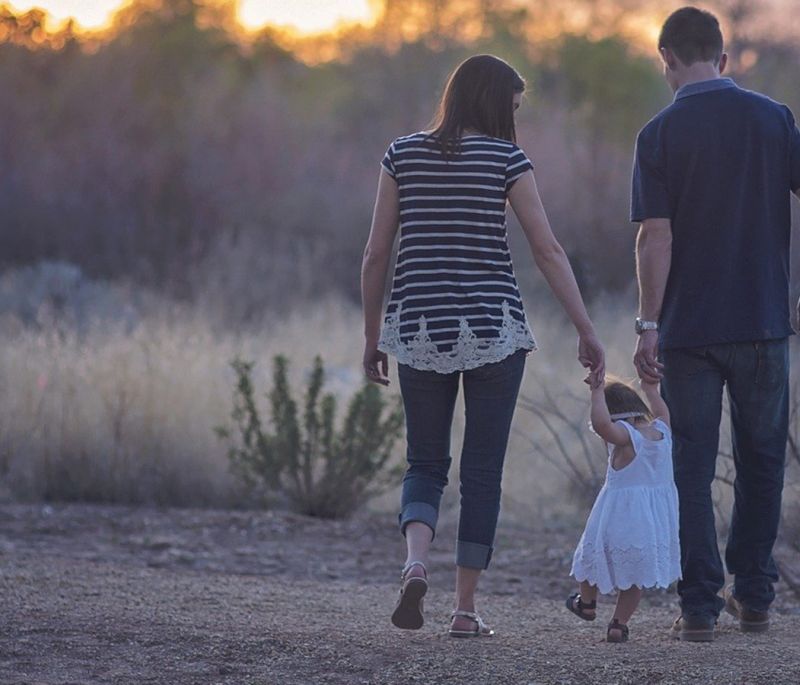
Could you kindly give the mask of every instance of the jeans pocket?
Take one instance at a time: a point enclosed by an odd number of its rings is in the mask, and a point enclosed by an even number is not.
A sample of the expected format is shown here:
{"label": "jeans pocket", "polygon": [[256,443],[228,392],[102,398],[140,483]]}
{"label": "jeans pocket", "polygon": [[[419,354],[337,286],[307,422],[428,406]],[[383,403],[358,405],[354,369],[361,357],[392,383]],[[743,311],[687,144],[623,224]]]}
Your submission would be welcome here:
{"label": "jeans pocket", "polygon": [[712,368],[711,364],[708,358],[708,347],[699,347],[697,348],[687,348],[663,350],[660,355],[660,360],[664,364],[667,371],[671,376],[684,377],[693,377],[708,371]]}
{"label": "jeans pocket", "polygon": [[759,387],[766,389],[776,389],[786,382],[789,370],[788,345],[787,339],[760,341],[753,343],[756,354],[756,371],[755,384]]}

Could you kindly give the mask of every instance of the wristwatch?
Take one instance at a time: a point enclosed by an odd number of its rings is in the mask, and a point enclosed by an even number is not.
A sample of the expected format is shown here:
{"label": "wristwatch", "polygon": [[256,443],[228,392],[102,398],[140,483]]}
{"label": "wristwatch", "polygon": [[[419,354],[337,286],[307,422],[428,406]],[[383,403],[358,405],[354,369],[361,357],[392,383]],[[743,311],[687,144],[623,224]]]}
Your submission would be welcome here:
{"label": "wristwatch", "polygon": [[641,335],[643,332],[653,330],[658,330],[658,322],[642,320],[641,318],[636,318],[635,323],[635,331],[637,335]]}

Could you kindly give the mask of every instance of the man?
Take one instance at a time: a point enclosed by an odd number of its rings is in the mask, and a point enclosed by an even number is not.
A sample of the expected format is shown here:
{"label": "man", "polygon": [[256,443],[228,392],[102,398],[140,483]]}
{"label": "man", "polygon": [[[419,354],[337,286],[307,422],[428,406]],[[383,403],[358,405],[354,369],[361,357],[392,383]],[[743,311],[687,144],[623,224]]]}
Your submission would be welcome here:
{"label": "man", "polygon": [[[648,123],[636,139],[631,219],[642,224],[637,238],[637,267],[640,291],[639,336],[634,363],[642,380],[662,381],[662,392],[672,413],[675,477],[680,499],[680,529],[683,577],[678,586],[682,614],[673,625],[673,636],[689,641],[712,641],[717,617],[723,607],[739,619],[742,631],[766,631],[778,576],[772,552],[779,522],[788,422],[788,337],[791,333],[789,299],[790,191],[800,193],[800,133],[788,108],[759,94],[741,89],[732,80],[721,76],[727,60],[718,23],[713,14],[686,6],[669,16],[658,39],[666,79],[675,93],[675,101]],[[733,516],[725,554],[726,566],[736,580],[721,599],[724,572],[717,544],[711,490],[717,456],[723,386],[728,385],[736,475]]]}

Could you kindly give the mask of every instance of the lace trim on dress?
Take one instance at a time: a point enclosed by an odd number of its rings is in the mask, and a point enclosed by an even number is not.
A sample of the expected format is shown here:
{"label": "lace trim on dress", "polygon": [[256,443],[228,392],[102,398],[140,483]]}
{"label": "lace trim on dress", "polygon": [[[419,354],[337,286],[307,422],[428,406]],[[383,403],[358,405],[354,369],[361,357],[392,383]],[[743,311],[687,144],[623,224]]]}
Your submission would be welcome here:
{"label": "lace trim on dress", "polygon": [[378,346],[380,350],[395,356],[398,362],[419,370],[429,370],[444,374],[472,369],[491,363],[499,362],[520,349],[537,350],[537,345],[527,324],[511,316],[509,303],[505,300],[502,305],[503,319],[496,338],[480,339],[471,329],[466,317],[460,317],[458,338],[449,352],[441,352],[429,336],[425,315],[418,318],[419,330],[411,340],[403,342],[400,332],[401,320],[401,307],[386,316]]}
{"label": "lace trim on dress", "polygon": [[[643,588],[668,588],[673,581],[680,579],[680,548],[677,539],[669,542],[657,542],[644,547],[634,546],[621,547],[604,545],[598,549],[593,543],[583,541],[573,560],[572,575],[580,582],[585,581],[597,586],[601,593],[607,594],[614,590],[624,590],[636,585]],[[610,565],[613,566],[613,582],[609,574]]]}

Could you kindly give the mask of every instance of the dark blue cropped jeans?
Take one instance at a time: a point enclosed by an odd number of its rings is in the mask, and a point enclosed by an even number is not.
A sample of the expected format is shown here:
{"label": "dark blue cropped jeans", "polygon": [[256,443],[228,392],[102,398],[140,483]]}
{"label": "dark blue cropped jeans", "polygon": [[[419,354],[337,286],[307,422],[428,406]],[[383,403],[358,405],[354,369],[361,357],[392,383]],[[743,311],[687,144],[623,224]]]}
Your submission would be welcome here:
{"label": "dark blue cropped jeans", "polygon": [[718,548],[711,492],[718,450],[723,388],[726,384],[730,402],[733,455],[736,472],[734,487],[734,505],[725,556],[728,571],[735,576],[734,596],[751,609],[764,612],[775,598],[773,584],[779,579],[772,553],[780,517],[788,425],[788,383],[789,373],[788,340],[779,340],[723,344],[696,348],[664,350],[661,356],[665,365],[662,392],[670,409],[673,433],[673,459],[680,504],[680,535],[683,577],[678,586],[683,615],[716,618],[724,603],[718,594],[724,583],[724,572]]}
{"label": "dark blue cropped jeans", "polygon": [[500,506],[502,471],[512,419],[523,374],[527,351],[519,350],[502,361],[485,365],[468,371],[443,374],[399,365],[399,377],[406,418],[408,467],[404,478],[399,522],[403,534],[408,523],[416,521],[427,524],[435,533],[441,496],[448,481],[452,420],[460,383],[463,377],[466,424],[460,464],[461,506],[456,555],[457,566],[478,569],[487,569],[492,554],[494,537]]}

